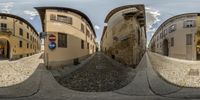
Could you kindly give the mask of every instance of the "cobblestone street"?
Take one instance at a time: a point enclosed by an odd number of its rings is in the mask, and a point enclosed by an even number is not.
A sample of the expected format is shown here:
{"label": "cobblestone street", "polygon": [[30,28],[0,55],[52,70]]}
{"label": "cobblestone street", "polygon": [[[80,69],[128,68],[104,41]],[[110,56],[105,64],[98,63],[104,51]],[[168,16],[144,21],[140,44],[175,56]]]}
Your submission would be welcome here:
{"label": "cobblestone street", "polygon": [[41,53],[37,54],[36,54],[32,56],[26,57],[16,60],[12,61],[6,60],[1,60],[0,63],[0,87],[12,86],[13,85],[18,84],[24,81],[30,77],[35,71],[40,63],[43,63],[43,59],[39,58],[41,57]]}
{"label": "cobblestone street", "polygon": [[155,53],[149,52],[149,57],[155,71],[157,71],[158,74],[167,81],[174,84],[181,86],[188,87],[200,87],[200,80],[199,73],[200,67],[199,69],[200,61],[194,61],[184,60],[168,57],[160,55]]}
{"label": "cobblestone street", "polygon": [[119,89],[125,86],[132,81],[135,75],[135,71],[132,69],[127,67],[121,66],[114,66],[112,62],[102,54],[101,53],[97,53],[93,58],[93,59],[84,65],[84,66],[77,70],[71,73],[70,75],[62,77],[63,78],[57,79],[59,83],[68,88],[79,91],[92,92],[97,92],[110,91],[114,90]]}

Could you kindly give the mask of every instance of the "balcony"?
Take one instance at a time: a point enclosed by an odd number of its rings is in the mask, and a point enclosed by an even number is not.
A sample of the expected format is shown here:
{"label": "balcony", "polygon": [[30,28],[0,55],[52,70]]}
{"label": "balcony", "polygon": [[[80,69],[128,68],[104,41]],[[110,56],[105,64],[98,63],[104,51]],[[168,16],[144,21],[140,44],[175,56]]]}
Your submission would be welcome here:
{"label": "balcony", "polygon": [[13,31],[13,29],[4,28],[0,27],[0,35],[12,35]]}

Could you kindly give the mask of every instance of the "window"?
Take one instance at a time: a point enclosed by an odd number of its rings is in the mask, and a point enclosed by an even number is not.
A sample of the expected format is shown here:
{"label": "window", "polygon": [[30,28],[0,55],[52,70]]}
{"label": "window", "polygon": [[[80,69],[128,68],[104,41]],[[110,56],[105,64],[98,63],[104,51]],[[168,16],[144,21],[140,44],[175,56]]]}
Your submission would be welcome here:
{"label": "window", "polygon": [[162,42],[160,42],[160,48],[162,48]]}
{"label": "window", "polygon": [[30,34],[30,39],[32,42],[32,36]]}
{"label": "window", "polygon": [[7,28],[7,24],[5,23],[1,23],[1,30],[6,30]]}
{"label": "window", "polygon": [[29,48],[29,43],[27,43],[27,48]]}
{"label": "window", "polygon": [[93,36],[91,35],[90,39],[92,40]]}
{"label": "window", "polygon": [[170,26],[169,29],[169,33],[174,32],[176,29],[176,24],[174,24]]}
{"label": "window", "polygon": [[168,30],[166,28],[164,31],[165,36],[166,35],[167,35]]}
{"label": "window", "polygon": [[29,39],[29,33],[27,33],[27,39]]}
{"label": "window", "polygon": [[27,24],[27,29],[29,29],[29,26]]}
{"label": "window", "polygon": [[22,48],[22,41],[19,41],[19,47]]}
{"label": "window", "polygon": [[81,22],[81,30],[84,34],[84,26]]}
{"label": "window", "polygon": [[[91,33],[89,31],[86,27],[86,32],[87,36]],[[83,31],[81,32],[84,32],[84,25],[83,27]]]}
{"label": "window", "polygon": [[56,20],[56,15],[55,14],[51,14],[50,16],[50,20]]}
{"label": "window", "polygon": [[87,49],[89,49],[89,43],[87,43]]}
{"label": "window", "polygon": [[174,38],[171,38],[171,45],[173,48],[174,44]]}
{"label": "window", "polygon": [[1,16],[1,19],[7,19],[7,17],[5,16]]}
{"label": "window", "polygon": [[57,21],[62,22],[69,24],[72,24],[72,18],[67,16],[59,15],[57,15]]}
{"label": "window", "polygon": [[159,40],[159,36],[157,36],[157,42]]}
{"label": "window", "polygon": [[23,35],[23,29],[20,28],[19,31],[19,33],[22,37]]}
{"label": "window", "polygon": [[188,21],[184,21],[184,25],[182,26],[185,28],[189,28],[197,26],[196,25],[195,20],[186,20]]}
{"label": "window", "polygon": [[23,22],[21,21],[18,22],[23,25]]}
{"label": "window", "polygon": [[84,49],[84,40],[81,40],[81,49]]}
{"label": "window", "polygon": [[63,33],[58,33],[58,47],[67,48],[67,34]]}
{"label": "window", "polygon": [[192,34],[186,34],[186,45],[192,45]]}

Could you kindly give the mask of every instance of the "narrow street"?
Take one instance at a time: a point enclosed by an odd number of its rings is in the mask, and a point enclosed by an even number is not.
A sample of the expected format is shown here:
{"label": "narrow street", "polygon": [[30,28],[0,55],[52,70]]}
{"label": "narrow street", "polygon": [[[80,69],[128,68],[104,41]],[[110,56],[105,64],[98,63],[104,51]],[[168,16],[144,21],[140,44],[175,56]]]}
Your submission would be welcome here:
{"label": "narrow street", "polygon": [[97,53],[91,60],[82,67],[79,69],[73,72],[69,75],[65,76],[58,80],[59,83],[68,88],[79,91],[91,92],[95,92],[112,91],[118,89],[119,89],[125,86],[129,83],[134,79],[135,73],[134,69],[128,67],[122,66],[117,66],[113,65],[114,61],[105,57],[106,56],[101,53]]}
{"label": "narrow street", "polygon": [[[73,72],[68,76],[66,76],[60,79],[60,83],[57,82],[50,71],[46,69],[44,65],[38,62],[32,65],[33,68],[35,68],[34,73],[21,83],[16,85],[11,85],[8,87],[0,88],[0,99],[5,100],[5,99],[10,100],[67,100],[65,99],[75,100],[79,99],[86,100],[117,100],[143,100],[148,98],[148,100],[181,100],[190,98],[194,99],[198,99],[200,94],[200,89],[196,88],[186,88],[177,86],[169,83],[162,79],[155,71],[147,54],[145,54],[139,65],[138,65],[136,69],[132,70],[128,68],[116,65],[119,64],[100,53],[95,54],[97,55],[92,56],[92,59],[90,60],[81,67]],[[14,62],[16,64],[23,63],[30,63],[29,60],[23,59]],[[33,57],[36,61],[40,61],[40,55],[30,56],[30,61]],[[27,68],[27,66],[21,66],[14,69],[20,71],[20,69]],[[29,70],[22,70],[21,69],[22,73],[25,73]],[[3,67],[8,70],[11,68],[9,67]]]}

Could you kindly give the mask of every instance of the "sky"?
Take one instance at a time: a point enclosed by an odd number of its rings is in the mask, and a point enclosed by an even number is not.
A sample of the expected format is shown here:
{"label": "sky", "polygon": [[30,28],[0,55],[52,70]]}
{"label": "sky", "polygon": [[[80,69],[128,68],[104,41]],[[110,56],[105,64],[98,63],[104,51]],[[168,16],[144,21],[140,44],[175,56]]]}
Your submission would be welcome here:
{"label": "sky", "polygon": [[98,42],[100,41],[104,25],[105,25],[104,22],[105,18],[110,11],[115,8],[126,5],[137,4],[145,4],[146,14],[147,39],[147,43],[148,45],[149,41],[156,30],[163,22],[169,18],[179,14],[195,12],[200,12],[200,0],[0,0],[0,12],[14,14],[23,18],[30,22],[36,29],[39,33],[40,32],[42,31],[40,19],[37,12],[34,8],[35,7],[48,6],[54,6],[71,8],[76,9],[84,13],[89,17],[92,22],[96,32]]}

